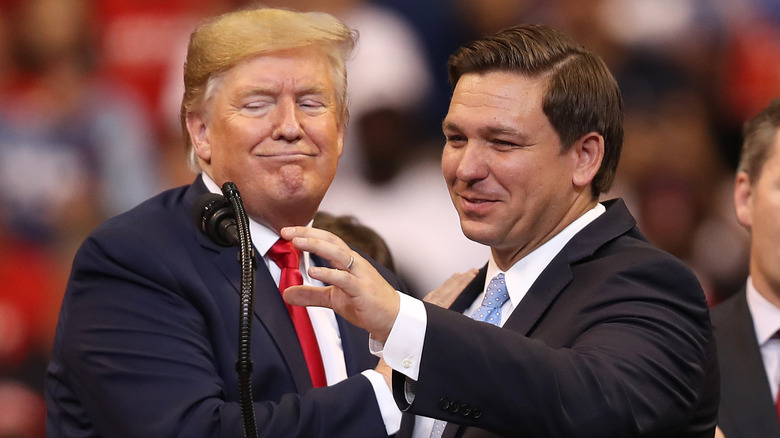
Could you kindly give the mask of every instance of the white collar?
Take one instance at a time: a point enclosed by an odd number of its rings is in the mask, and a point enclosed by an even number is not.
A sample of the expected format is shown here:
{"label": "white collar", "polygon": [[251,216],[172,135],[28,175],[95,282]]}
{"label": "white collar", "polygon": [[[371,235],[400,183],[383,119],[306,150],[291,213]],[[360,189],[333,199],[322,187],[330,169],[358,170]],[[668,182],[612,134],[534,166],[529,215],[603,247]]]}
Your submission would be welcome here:
{"label": "white collar", "polygon": [[[266,256],[268,252],[273,245],[280,237],[276,232],[254,220],[248,217],[250,236],[255,250],[260,254],[268,261]],[[212,180],[208,174],[202,171],[202,178],[207,188],[211,193],[222,194],[221,190],[216,183]],[[306,269],[311,265],[310,260],[310,254],[304,251],[302,256],[303,266],[302,273],[306,278]],[[307,226],[312,227],[313,220]]]}
{"label": "white collar", "polygon": [[780,308],[776,306],[768,300],[760,293],[756,289],[751,277],[749,275],[746,287],[747,302],[753,321],[755,331],[759,345],[764,345],[780,328]]}
{"label": "white collar", "polygon": [[[586,212],[548,241],[518,261],[504,273],[511,304],[513,309],[517,306],[526,294],[532,285],[550,262],[576,234],[607,210],[601,203],[597,203],[593,208]],[[487,276],[484,293],[491,279],[501,272],[491,254],[487,269]]]}

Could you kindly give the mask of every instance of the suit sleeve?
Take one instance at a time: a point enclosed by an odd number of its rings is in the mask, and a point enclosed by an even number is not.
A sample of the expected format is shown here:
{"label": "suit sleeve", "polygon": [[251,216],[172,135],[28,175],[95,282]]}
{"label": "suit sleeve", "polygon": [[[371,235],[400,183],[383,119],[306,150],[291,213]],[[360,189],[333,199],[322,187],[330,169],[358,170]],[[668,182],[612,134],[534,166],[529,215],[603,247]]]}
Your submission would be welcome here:
{"label": "suit sleeve", "polygon": [[[208,288],[188,264],[186,251],[156,244],[138,236],[113,232],[88,239],[78,253],[61,313],[53,359],[50,368],[50,395],[60,408],[59,419],[49,424],[51,436],[83,436],[73,429],[90,424],[100,436],[116,438],[144,437],[233,438],[243,436],[243,424],[235,386],[235,370],[220,364],[215,355],[215,342],[237,342],[237,332],[220,327],[225,323],[202,309],[220,304],[208,301],[208,294],[194,295],[187,291]],[[260,437],[333,437],[338,436],[387,437],[370,382],[363,376],[357,375],[330,387],[315,389],[299,394],[285,385],[290,379],[285,364],[266,366],[272,360],[253,339],[255,417]]]}
{"label": "suit sleeve", "polygon": [[[575,267],[573,278],[586,278],[584,287],[570,283],[560,294],[528,336],[513,331],[474,321],[461,314],[426,304],[428,320],[418,381],[415,385],[413,402],[406,407],[409,412],[485,429],[506,436],[595,437],[660,436],[677,432],[695,413],[712,360],[711,337],[707,307],[698,282],[686,268],[669,258],[657,257],[650,262],[623,256]],[[397,400],[404,408],[402,392],[409,387],[401,374],[395,372],[394,385]]]}

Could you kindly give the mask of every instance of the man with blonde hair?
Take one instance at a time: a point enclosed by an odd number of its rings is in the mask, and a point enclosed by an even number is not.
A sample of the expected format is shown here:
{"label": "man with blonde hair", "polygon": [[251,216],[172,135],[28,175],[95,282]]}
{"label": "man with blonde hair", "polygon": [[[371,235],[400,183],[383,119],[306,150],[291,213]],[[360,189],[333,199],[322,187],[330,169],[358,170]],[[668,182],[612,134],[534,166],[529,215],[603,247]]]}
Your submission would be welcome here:
{"label": "man with blonde hair", "polygon": [[[309,226],[335,173],[342,148],[347,113],[345,60],[356,42],[356,34],[330,15],[274,9],[254,9],[225,14],[201,26],[192,34],[184,71],[185,90],[181,113],[190,166],[200,174],[192,185],[169,190],[102,224],[87,239],[78,252],[62,306],[52,358],[47,374],[48,437],[239,437],[243,431],[237,372],[241,266],[237,261],[238,249],[212,242],[190,218],[197,200],[228,182],[235,183],[244,201],[252,242],[257,255],[254,318],[251,334],[253,412],[259,437],[385,437],[396,432],[401,418],[388,386],[389,368],[377,368],[377,359],[366,350],[369,335],[328,310],[285,306],[279,288],[291,284],[323,284],[307,276],[307,267],[323,261],[294,251],[278,234],[283,226]],[[402,287],[388,269],[373,264],[393,286]]]}

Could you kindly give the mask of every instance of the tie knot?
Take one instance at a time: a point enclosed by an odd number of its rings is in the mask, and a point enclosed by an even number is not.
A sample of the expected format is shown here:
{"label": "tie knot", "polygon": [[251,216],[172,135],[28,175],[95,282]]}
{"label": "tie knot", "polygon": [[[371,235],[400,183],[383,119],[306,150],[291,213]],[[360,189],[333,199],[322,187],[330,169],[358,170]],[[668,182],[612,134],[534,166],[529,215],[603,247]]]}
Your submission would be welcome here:
{"label": "tie knot", "polygon": [[485,295],[481,304],[471,316],[472,319],[489,323],[495,325],[500,325],[501,321],[501,307],[505,304],[509,297],[503,273],[499,273],[490,281]]}
{"label": "tie knot", "polygon": [[297,269],[299,268],[300,252],[293,246],[291,242],[280,238],[271,248],[268,252],[268,256],[281,268],[292,268]]}
{"label": "tie knot", "polygon": [[489,308],[501,308],[509,298],[509,296],[505,281],[504,273],[498,273],[490,282],[487,289],[486,294],[481,305]]}

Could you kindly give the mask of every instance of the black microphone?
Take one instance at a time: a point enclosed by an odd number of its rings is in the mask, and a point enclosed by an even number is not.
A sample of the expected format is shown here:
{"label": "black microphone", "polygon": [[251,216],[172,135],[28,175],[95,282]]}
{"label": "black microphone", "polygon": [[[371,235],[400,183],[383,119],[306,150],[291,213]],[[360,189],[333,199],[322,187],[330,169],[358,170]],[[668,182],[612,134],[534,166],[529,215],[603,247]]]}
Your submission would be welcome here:
{"label": "black microphone", "polygon": [[235,246],[240,244],[240,240],[235,213],[231,205],[223,195],[211,193],[207,193],[199,197],[194,206],[192,213],[193,219],[197,227],[209,237],[214,242],[222,246]]}

